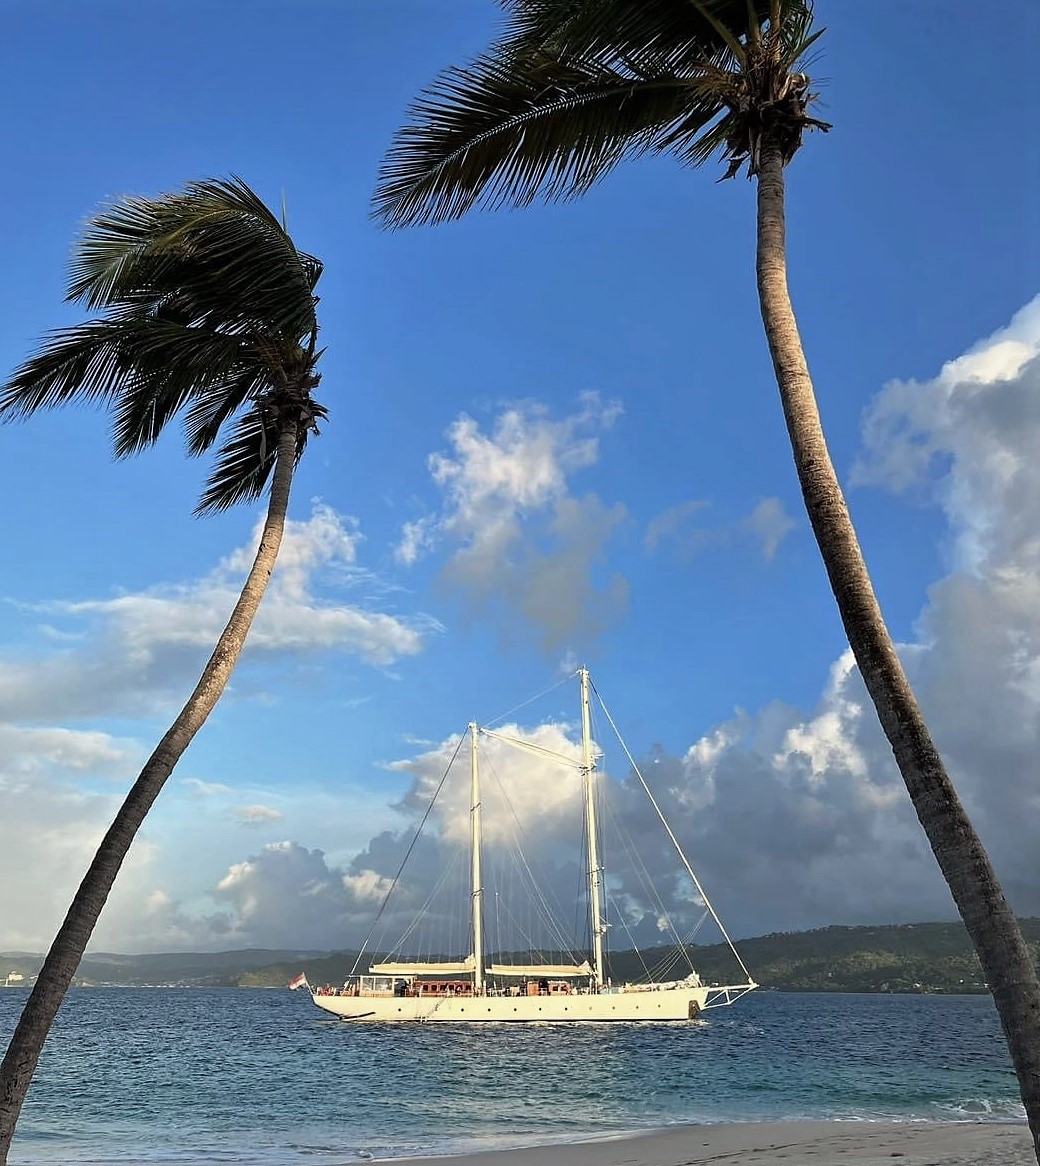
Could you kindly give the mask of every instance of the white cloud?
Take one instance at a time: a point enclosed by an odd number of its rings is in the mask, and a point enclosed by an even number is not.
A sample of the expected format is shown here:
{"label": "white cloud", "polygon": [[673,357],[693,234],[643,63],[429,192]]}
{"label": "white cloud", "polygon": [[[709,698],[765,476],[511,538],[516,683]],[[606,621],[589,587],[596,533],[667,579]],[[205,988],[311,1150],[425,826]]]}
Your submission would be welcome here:
{"label": "white cloud", "polygon": [[344,886],[358,902],[370,902],[378,906],[388,894],[393,884],[392,880],[371,870],[366,869],[353,874],[344,875],[342,881]]}
{"label": "white cloud", "polygon": [[188,788],[194,797],[207,798],[230,794],[234,791],[231,787],[222,783],[206,782],[196,778],[181,779],[181,784]]}
{"label": "white cloud", "polygon": [[[1040,827],[1040,575],[1040,324],[1040,298],[1018,313],[1010,325],[944,366],[934,380],[887,385],[867,412],[857,479],[901,491],[912,486],[931,495],[944,511],[953,540],[953,570],[931,587],[915,641],[900,651],[944,760],[1017,910],[1040,914],[1040,874],[1035,843]],[[675,799],[692,807],[688,827],[705,866],[737,904],[742,930],[813,926],[825,923],[924,919],[952,915],[952,903],[913,812],[849,651],[834,664],[817,708],[808,717],[779,703],[721,727],[692,747],[679,768],[671,761]]]}
{"label": "white cloud", "polygon": [[93,731],[78,731],[60,727],[25,727],[0,723],[0,755],[3,759],[0,774],[0,783],[11,783],[43,774],[61,773],[68,777],[78,775],[95,775],[117,780],[136,770],[144,758],[141,747],[134,741],[117,739],[105,733]]}
{"label": "white cloud", "polygon": [[744,530],[759,541],[762,556],[767,562],[772,560],[784,539],[796,526],[794,520],[787,514],[782,501],[775,497],[768,497],[760,500],[750,514],[741,525]]}
{"label": "white cloud", "polygon": [[463,414],[448,430],[451,453],[434,453],[428,461],[432,479],[443,494],[441,511],[405,525],[395,554],[402,563],[414,562],[423,551],[445,541],[452,549],[442,577],[466,599],[474,614],[519,617],[539,631],[544,648],[551,654],[576,639],[586,644],[619,614],[627,600],[627,584],[616,574],[600,581],[598,569],[605,545],[627,514],[621,505],[607,506],[592,493],[579,498],[571,493],[570,476],[597,462],[599,434],[613,425],[620,413],[620,406],[590,393],[582,396],[578,412],[555,421],[543,407],[528,402],[500,413],[489,433],[484,433],[475,420]]}
{"label": "white cloud", "polygon": [[[28,650],[6,652],[0,663],[0,867],[0,885],[18,888],[0,919],[0,947],[46,948],[120,801],[109,782],[128,788],[151,748],[153,728],[148,726],[148,747],[136,740],[68,727],[78,717],[131,719],[165,713],[188,693],[232,608],[259,538],[259,525],[248,545],[235,551],[205,578],[109,598],[45,604],[49,619],[69,624],[69,634],[44,635]],[[261,790],[243,790],[191,771],[168,790],[133,845],[99,925],[93,945],[136,950],[176,945],[195,947],[228,942],[234,922],[226,908],[214,905],[200,883],[214,848],[227,844],[228,818],[260,830],[283,819],[284,809]],[[288,522],[281,554],[235,680],[266,662],[281,663],[289,656],[338,649],[379,667],[417,652],[437,625],[429,619],[405,617],[344,600],[344,593],[364,583],[366,595],[379,594],[379,584],[357,566],[357,524],[318,504],[307,521]],[[190,834],[175,850],[159,842],[179,815]],[[336,810],[326,807],[325,820],[339,822],[341,838],[358,841],[357,823],[340,823]],[[306,806],[293,815],[302,827],[313,823]]]}
{"label": "white cloud", "polygon": [[[926,481],[936,459],[946,457],[956,463],[940,476],[940,484],[950,491],[971,491],[977,505],[990,493],[983,479],[992,477],[994,486],[1004,485],[1013,474],[1035,424],[1038,405],[1023,377],[1027,364],[1040,353],[1040,295],[1017,313],[1009,325],[944,365],[938,376],[929,382],[895,381],[887,385],[866,411],[863,424],[864,448],[852,474],[855,483],[880,485],[899,492]],[[959,520],[966,518],[964,500],[951,495],[945,501]],[[981,422],[974,433],[974,419]]]}
{"label": "white cloud", "polygon": [[425,551],[431,548],[435,541],[435,519],[431,516],[425,516],[417,520],[406,522],[402,525],[402,536],[400,542],[394,551],[395,558],[404,565],[411,566],[415,564]]}
{"label": "white cloud", "polygon": [[232,812],[235,818],[241,823],[248,826],[261,825],[283,820],[284,814],[280,811],[264,805],[251,805],[243,807],[235,807]]}
{"label": "white cloud", "polygon": [[[77,622],[80,641],[68,648],[32,658],[0,660],[0,703],[9,717],[37,721],[97,715],[142,715],[164,710],[185,695],[231,613],[260,534],[259,522],[250,545],[231,553],[211,575],[188,583],[154,587],[144,592],[105,599],[45,604],[46,612]],[[243,659],[258,661],[295,653],[335,650],[353,654],[369,664],[384,667],[421,651],[426,638],[440,629],[429,617],[404,617],[326,596],[366,576],[354,566],[359,535],[353,522],[318,503],[308,521],[288,523],[278,563],[247,641]]]}
{"label": "white cloud", "polygon": [[281,946],[332,947],[345,945],[344,936],[356,937],[363,924],[371,918],[372,882],[362,879],[362,893],[355,897],[345,886],[346,872],[328,865],[323,852],[288,841],[266,845],[259,853],[231,866],[216,888],[215,896],[234,922],[228,937],[230,945]]}
{"label": "white cloud", "polygon": [[[884,389],[866,420],[860,479],[929,491],[943,509],[954,541],[954,567],[930,589],[916,641],[900,649],[936,739],[1017,910],[1040,914],[1040,869],[1035,856],[1040,814],[1040,506],[1040,369],[1040,319],[1036,302],[1003,331],[945,366],[933,381]],[[708,890],[736,935],[818,925],[952,917],[952,903],[903,788],[857,671],[846,651],[833,663],[815,707],[803,712],[779,701],[711,728],[679,757],[658,751],[644,770]],[[289,841],[263,847],[213,880],[210,904],[180,902],[154,845],[145,838],[105,913],[100,941],[113,948],[147,925],[152,947],[253,944],[343,947],[363,938],[458,738],[392,764],[412,779],[393,826],[375,835],[352,859]],[[4,946],[35,946],[43,923],[56,922],[112,810],[113,798],[83,792],[83,775],[131,765],[131,746],[103,735],[64,735],[10,727],[0,737],[7,790],[18,789],[18,829],[0,822],[0,882],[27,886],[24,910],[16,903]],[[573,772],[499,746],[485,748],[488,854],[504,848],[514,813],[532,842],[525,853],[568,903],[581,877],[574,835],[580,824],[579,793]],[[655,822],[622,765],[607,769],[607,782],[636,846],[668,901],[693,918],[696,906],[688,886],[664,872],[674,864],[651,834]],[[419,878],[386,917],[395,928],[409,923],[434,883],[437,861],[467,838],[469,807],[465,780],[434,815],[434,846],[415,848]],[[553,748],[575,751],[573,726],[527,724],[506,729]],[[226,814],[231,793],[214,782],[187,780],[196,796],[222,794],[214,811]],[[640,888],[622,880],[613,893],[637,912]],[[657,934],[658,911],[649,911],[645,927]],[[262,791],[236,799],[264,805]],[[65,766],[61,782],[50,776],[54,765]],[[511,791],[505,807],[498,782]],[[35,859],[47,852],[46,871]]]}
{"label": "white cloud", "polygon": [[[931,589],[916,642],[902,647],[904,660],[953,777],[1018,911],[1040,914],[1040,873],[1035,851],[1040,824],[1040,535],[1040,357],[1040,305],[1033,304],[1002,332],[949,364],[930,383],[885,388],[867,417],[860,476],[896,485],[925,482],[943,508],[956,542],[956,567]],[[952,918],[953,907],[848,651],[833,663],[816,707],[806,713],[779,701],[711,728],[680,757],[656,752],[644,770],[711,896],[736,934],[846,923]],[[409,826],[377,835],[343,872],[310,851],[263,852],[238,873],[223,894],[236,917],[255,921],[242,934],[275,937],[279,920],[299,911],[306,922],[295,937],[325,944],[363,933],[377,893],[396,871],[411,836]],[[527,834],[544,839],[529,854],[564,897],[581,877],[567,833],[579,814],[576,781],[554,767],[497,746],[491,753],[486,782],[488,853],[505,843],[510,815],[491,811],[500,779]],[[606,779],[633,839],[667,901],[693,920],[697,904],[653,831],[654,820],[622,765]],[[414,780],[399,808],[411,824],[419,819],[458,739],[394,765]],[[466,840],[469,798],[464,782],[435,815],[440,855]],[[435,853],[418,847],[414,856],[423,880],[391,922],[406,925],[435,881]],[[574,731],[550,724],[510,730],[564,750]],[[613,891],[638,917],[639,886],[623,880]],[[478,547],[499,528],[491,521],[471,534]],[[323,930],[316,903],[338,922]],[[644,923],[656,935],[658,911],[647,911]]]}
{"label": "white cloud", "polygon": [[[551,846],[558,840],[562,822],[578,821],[581,789],[577,766],[581,754],[566,725],[544,724],[528,729],[512,723],[496,727],[495,733],[528,742],[535,747],[569,759],[570,765],[526,752],[512,745],[482,736],[479,742],[482,770],[483,836],[490,846],[511,841],[518,830],[539,841],[540,846]],[[456,736],[419,756],[391,763],[395,771],[412,774],[413,784],[400,806],[410,814],[425,812],[461,739]],[[469,838],[470,822],[469,786],[467,779],[446,782],[431,819],[436,834],[451,845],[465,844]],[[469,767],[468,737],[458,755],[456,765]]]}
{"label": "white cloud", "polygon": [[[933,586],[919,622],[919,638],[900,650],[945,761],[1017,910],[1040,914],[1040,868],[1035,857],[1040,815],[1040,534],[1040,354],[1040,320],[1040,301],[1035,301],[1005,329],[945,366],[932,382],[886,387],[867,416],[860,479],[929,489],[942,507],[954,538],[955,568]],[[952,918],[953,904],[914,813],[849,651],[833,662],[816,707],[807,713],[778,702],[714,727],[678,758],[658,751],[645,771],[712,896],[737,934],[848,923]],[[664,874],[664,851],[649,841],[650,820],[622,769],[611,784],[625,811],[634,839],[673,902],[687,892]],[[555,788],[537,762],[524,813],[553,840],[573,813],[574,789]],[[417,816],[456,741],[404,764],[416,781],[403,806]],[[383,834],[364,855],[365,869],[392,870],[402,850]],[[464,792],[455,794],[444,837],[464,841],[467,805]],[[530,735],[559,733],[552,725],[524,731]]]}

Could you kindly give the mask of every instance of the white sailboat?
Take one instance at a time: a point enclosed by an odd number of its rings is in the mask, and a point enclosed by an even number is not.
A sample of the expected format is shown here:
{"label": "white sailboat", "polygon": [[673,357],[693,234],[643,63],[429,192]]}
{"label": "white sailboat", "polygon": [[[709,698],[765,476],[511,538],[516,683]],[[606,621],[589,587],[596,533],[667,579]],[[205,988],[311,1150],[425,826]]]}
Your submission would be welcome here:
{"label": "white sailboat", "polygon": [[[361,954],[343,988],[313,988],[301,974],[289,986],[308,988],[317,1007],[341,1019],[357,1021],[500,1022],[679,1021],[696,1019],[704,1009],[730,1004],[756,987],[627,747],[621,744],[707,914],[713,918],[746,980],[732,984],[704,984],[691,963],[682,979],[614,984],[609,977],[606,946],[605,875],[601,862],[597,802],[597,757],[591,729],[591,683],[587,669],[579,669],[581,710],[581,758],[552,753],[537,744],[470,724],[469,898],[469,952],[460,960],[383,958],[359,973]],[[590,944],[585,958],[564,962],[502,963],[487,960],[485,940],[481,778],[477,744],[481,737],[579,768],[582,788]],[[603,710],[615,734],[617,729],[604,705]]]}

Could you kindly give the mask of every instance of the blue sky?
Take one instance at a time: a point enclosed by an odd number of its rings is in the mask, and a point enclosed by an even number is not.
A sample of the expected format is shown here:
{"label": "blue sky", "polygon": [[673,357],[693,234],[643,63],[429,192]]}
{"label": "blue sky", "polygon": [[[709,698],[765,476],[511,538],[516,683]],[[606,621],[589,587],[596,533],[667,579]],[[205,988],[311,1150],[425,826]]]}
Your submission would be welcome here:
{"label": "blue sky", "polygon": [[[184,759],[146,826],[97,935],[107,948],[346,943],[364,904],[349,888],[371,858],[370,838],[404,829],[438,742],[551,684],[565,661],[588,661],[638,756],[656,747],[707,879],[738,933],[871,919],[939,917],[950,913],[843,656],[842,632],[801,506],[760,326],[753,282],[753,185],[650,158],[622,167],[579,204],[475,215],[458,224],[386,235],[371,225],[367,205],[380,157],[419,87],[488,42],[499,11],[489,0],[59,2],[0,2],[5,28],[4,312],[0,316],[0,366],[13,369],[45,330],[80,318],[62,299],[70,246],[88,215],[122,193],[157,193],[196,178],[237,172],[276,207],[284,195],[297,245],[321,257],[324,432],[309,450],[293,493],[294,538],[275,594],[226,699]],[[1040,480],[1017,445],[1037,428],[1031,391],[1040,330],[1035,307],[993,342],[1040,290],[1038,99],[1027,78],[1039,19],[1027,0],[1000,0],[981,19],[977,6],[886,0],[855,6],[821,0],[820,113],[835,130],[811,137],[788,171],[791,283],[827,431],[883,606],[957,776],[1022,910],[1040,911],[1040,875],[1027,840],[1038,822],[1032,665],[1040,656],[1040,596],[1004,594],[1011,571],[1029,580]],[[184,460],[177,432],[147,456],[113,464],[103,415],[75,409],[0,429],[7,486],[7,555],[0,571],[0,795],[1,949],[45,946],[121,792],[183,698],[228,605],[260,511],[191,518],[206,466]],[[989,710],[967,736],[962,711],[983,689]],[[413,562],[401,549],[407,523],[427,536]],[[752,849],[754,871],[734,871],[724,854]],[[994,484],[1020,454],[1013,490]],[[942,367],[977,348],[976,364]],[[993,409],[977,417],[979,383]]]}

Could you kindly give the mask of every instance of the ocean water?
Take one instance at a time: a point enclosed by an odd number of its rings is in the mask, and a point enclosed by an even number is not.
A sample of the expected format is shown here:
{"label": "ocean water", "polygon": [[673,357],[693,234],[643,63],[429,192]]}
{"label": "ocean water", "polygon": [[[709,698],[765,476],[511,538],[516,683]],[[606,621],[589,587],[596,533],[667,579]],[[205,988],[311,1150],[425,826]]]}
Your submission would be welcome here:
{"label": "ocean water", "polygon": [[[184,989],[73,990],[56,1023],[20,1122],[11,1166],[51,1166],[55,1163],[234,1163],[243,1166],[339,1166],[360,1161],[581,1138],[683,1123],[806,1118],[846,1120],[1022,1120],[1023,1113],[992,1003],[984,997],[752,994],[730,1008],[711,1010],[700,1023],[609,1025],[353,1025],[324,1017],[304,992]],[[0,991],[0,1038],[5,1046],[26,992]]]}

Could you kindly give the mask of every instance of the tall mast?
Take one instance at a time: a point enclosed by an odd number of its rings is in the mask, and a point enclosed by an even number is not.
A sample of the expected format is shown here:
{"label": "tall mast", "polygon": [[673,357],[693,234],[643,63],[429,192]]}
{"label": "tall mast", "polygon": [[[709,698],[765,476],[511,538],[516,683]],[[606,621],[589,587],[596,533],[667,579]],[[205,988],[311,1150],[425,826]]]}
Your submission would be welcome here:
{"label": "tall mast", "polygon": [[481,863],[481,807],[478,762],[478,726],[471,722],[468,726],[471,738],[471,870],[474,979],[474,994],[481,994],[484,982],[484,962],[482,938],[482,917],[483,895]]}
{"label": "tall mast", "polygon": [[588,837],[589,893],[594,954],[594,979],[597,987],[603,987],[605,966],[604,943],[602,867],[599,860],[595,800],[595,763],[591,733],[591,714],[589,692],[589,676],[587,668],[580,668],[579,673],[581,685],[582,753],[583,788]]}

